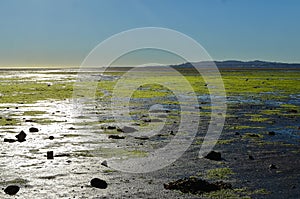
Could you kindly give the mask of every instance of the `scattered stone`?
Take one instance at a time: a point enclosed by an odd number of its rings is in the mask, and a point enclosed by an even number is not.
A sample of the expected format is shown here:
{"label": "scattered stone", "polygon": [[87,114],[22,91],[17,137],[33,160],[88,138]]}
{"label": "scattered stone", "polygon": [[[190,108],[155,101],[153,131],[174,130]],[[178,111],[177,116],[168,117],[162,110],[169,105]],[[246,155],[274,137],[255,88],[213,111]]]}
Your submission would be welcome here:
{"label": "scattered stone", "polygon": [[34,120],[28,119],[26,119],[25,122],[34,122]]}
{"label": "scattered stone", "polygon": [[164,122],[162,120],[155,118],[150,120],[152,122]]}
{"label": "scattered stone", "polygon": [[120,132],[127,133],[132,133],[138,130],[132,127],[125,126],[122,128],[118,128],[119,133]]}
{"label": "scattered stone", "polygon": [[221,153],[219,152],[212,151],[208,153],[205,157],[207,159],[218,161],[221,161],[222,160]]}
{"label": "scattered stone", "polygon": [[108,138],[111,139],[125,139],[125,136],[113,135],[109,135]]}
{"label": "scattered stone", "polygon": [[244,81],[248,81],[249,79],[248,78]]}
{"label": "scattered stone", "polygon": [[291,109],[290,111],[289,109],[289,113],[297,113],[299,112],[295,109]]}
{"label": "scattered stone", "polygon": [[219,181],[212,183],[209,182],[198,178],[192,177],[188,178],[180,179],[179,180],[171,182],[167,184],[164,184],[164,188],[170,190],[179,190],[184,193],[201,194],[208,192],[217,191],[223,189],[232,189],[232,185],[228,183],[222,182],[224,181]]}
{"label": "scattered stone", "polygon": [[67,129],[69,130],[75,130],[75,128],[74,127],[70,127],[70,128]]}
{"label": "scattered stone", "polygon": [[141,136],[139,137],[134,137],[135,139],[144,140],[148,140],[150,138],[146,136]]}
{"label": "scattered stone", "polygon": [[274,164],[270,164],[269,167],[269,169],[278,169],[278,167]]}
{"label": "scattered stone", "polygon": [[117,129],[117,127],[115,126],[107,126],[106,129],[111,130]]}
{"label": "scattered stone", "polygon": [[57,154],[53,157],[70,157],[71,155],[66,153],[60,153],[62,154]]}
{"label": "scattered stone", "polygon": [[108,167],[108,164],[106,160],[105,160],[100,164],[103,166]]}
{"label": "scattered stone", "polygon": [[102,189],[106,189],[108,185],[107,186],[107,182],[98,178],[93,178],[90,183],[91,183],[91,186],[97,188]]}
{"label": "scattered stone", "polygon": [[254,160],[254,157],[251,155],[248,156],[249,160]]}
{"label": "scattered stone", "polygon": [[7,187],[4,189],[4,192],[9,195],[15,195],[20,189],[20,187],[16,185],[11,185]]}
{"label": "scattered stone", "polygon": [[250,137],[255,137],[259,138],[260,136],[258,134],[252,133],[247,135]]}
{"label": "scattered stone", "polygon": [[235,135],[240,135],[240,133],[239,132],[235,132]]}
{"label": "scattered stone", "polygon": [[47,151],[47,159],[54,159],[54,155],[53,151]]}
{"label": "scattered stone", "polygon": [[54,136],[49,136],[49,139],[52,140],[54,139]]}
{"label": "scattered stone", "polygon": [[142,121],[146,123],[152,122],[151,121],[151,119],[149,118],[144,118]]}
{"label": "scattered stone", "polygon": [[294,185],[290,188],[295,189],[297,187]]}
{"label": "scattered stone", "polygon": [[25,139],[27,135],[26,134],[24,131],[21,131],[18,135],[14,136],[16,137],[18,142],[23,142],[27,140]]}
{"label": "scattered stone", "polygon": [[65,161],[68,163],[69,163],[73,162],[70,160]]}
{"label": "scattered stone", "polygon": [[29,132],[39,132],[38,128],[32,127],[30,129],[29,127]]}
{"label": "scattered stone", "polygon": [[19,107],[15,107],[15,109],[19,109]]}
{"label": "scattered stone", "polygon": [[269,133],[268,131],[268,135],[273,136],[275,135],[275,132],[274,131],[270,131]]}
{"label": "scattered stone", "polygon": [[14,139],[12,139],[4,138],[4,142],[7,142],[12,143],[18,141]]}

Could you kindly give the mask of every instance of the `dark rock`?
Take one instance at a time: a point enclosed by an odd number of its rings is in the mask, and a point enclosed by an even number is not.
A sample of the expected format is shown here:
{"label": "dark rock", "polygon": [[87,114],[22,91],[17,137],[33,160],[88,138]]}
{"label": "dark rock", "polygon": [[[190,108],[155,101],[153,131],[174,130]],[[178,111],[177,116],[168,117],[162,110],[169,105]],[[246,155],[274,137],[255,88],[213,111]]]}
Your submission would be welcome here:
{"label": "dark rock", "polygon": [[148,140],[150,138],[146,136],[141,136],[139,137],[134,137],[135,139],[144,140]]}
{"label": "dark rock", "polygon": [[52,140],[54,139],[54,136],[49,136],[49,139]]}
{"label": "dark rock", "polygon": [[91,186],[97,188],[102,189],[106,189],[108,185],[107,186],[107,182],[98,178],[93,178],[90,183],[91,183]]}
{"label": "dark rock", "polygon": [[147,123],[152,121],[151,120],[150,118],[149,118],[144,118],[142,121]]}
{"label": "dark rock", "polygon": [[251,155],[248,156],[249,160],[254,160],[254,157]]}
{"label": "dark rock", "polygon": [[125,136],[113,135],[109,135],[108,138],[113,139],[125,139]]}
{"label": "dark rock", "polygon": [[47,159],[54,159],[54,155],[53,151],[47,151]]}
{"label": "dark rock", "polygon": [[248,81],[249,79],[248,78],[244,81]]}
{"label": "dark rock", "polygon": [[239,132],[235,132],[235,135],[240,135],[240,133]]}
{"label": "dark rock", "polygon": [[105,160],[100,164],[103,166],[108,167],[108,164],[106,160]]}
{"label": "dark rock", "polygon": [[270,164],[269,167],[269,169],[278,169],[278,167],[274,164]]}
{"label": "dark rock", "polygon": [[257,134],[251,133],[253,134],[248,134],[249,137],[255,137],[259,138],[260,136]]}
{"label": "dark rock", "polygon": [[149,120],[152,122],[164,122],[162,120],[156,118],[154,119]]}
{"label": "dark rock", "polygon": [[12,143],[18,141],[14,139],[10,139],[6,138],[5,137],[4,142],[7,142]]}
{"label": "dark rock", "polygon": [[70,160],[65,161],[68,163],[69,163],[73,162]]}
{"label": "dark rock", "polygon": [[25,122],[34,122],[34,120],[28,119],[26,119]]}
{"label": "dark rock", "polygon": [[24,131],[21,131],[18,135],[14,136],[17,138],[17,141],[22,142],[26,141],[26,139],[25,139],[27,135],[26,134]]}
{"label": "dark rock", "polygon": [[295,189],[297,187],[294,185],[290,188]]}
{"label": "dark rock", "polygon": [[299,112],[295,109],[291,109],[290,111],[289,109],[289,113],[297,113]]}
{"label": "dark rock", "polygon": [[270,131],[269,133],[268,131],[268,135],[274,136],[275,134],[275,132],[274,131]]}
{"label": "dark rock", "polygon": [[75,130],[75,128],[73,127],[71,127],[67,129],[71,130]]}
{"label": "dark rock", "polygon": [[212,183],[209,182],[198,178],[190,177],[191,178],[187,178],[176,180],[178,181],[171,182],[167,184],[164,184],[164,188],[166,189],[173,190],[179,190],[184,193],[201,194],[208,192],[217,191],[223,189],[231,189],[232,187],[232,185],[231,184],[220,181]]}
{"label": "dark rock", "polygon": [[71,155],[66,153],[60,153],[62,154],[57,154],[53,157],[70,157]]}
{"label": "dark rock", "polygon": [[117,127],[115,126],[107,126],[106,129],[111,130],[117,129]]}
{"label": "dark rock", "polygon": [[15,185],[11,185],[7,187],[4,189],[4,192],[9,195],[13,195],[17,194],[17,193],[20,189],[20,187]]}
{"label": "dark rock", "polygon": [[32,127],[30,129],[29,127],[29,132],[39,132],[38,128]]}
{"label": "dark rock", "polygon": [[127,133],[132,133],[138,130],[136,130],[136,129],[132,127],[125,126],[122,128],[118,128],[119,133],[120,132]]}
{"label": "dark rock", "polygon": [[219,152],[212,151],[208,153],[205,157],[207,159],[218,161],[221,161],[222,160],[221,153]]}

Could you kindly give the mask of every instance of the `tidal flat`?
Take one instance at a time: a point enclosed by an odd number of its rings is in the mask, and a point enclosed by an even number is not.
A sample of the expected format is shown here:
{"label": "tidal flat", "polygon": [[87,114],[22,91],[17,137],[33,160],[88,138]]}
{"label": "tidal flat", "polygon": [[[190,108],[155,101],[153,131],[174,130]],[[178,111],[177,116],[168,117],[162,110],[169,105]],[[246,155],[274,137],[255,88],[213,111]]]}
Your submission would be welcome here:
{"label": "tidal flat", "polygon": [[[201,121],[192,144],[182,156],[168,166],[156,171],[141,174],[124,172],[110,167],[111,161],[132,160],[149,156],[154,151],[165,146],[172,141],[179,128],[182,115],[191,113],[181,111],[180,104],[175,94],[176,90],[184,92],[186,88],[179,83],[175,91],[158,84],[143,84],[133,92],[128,104],[110,105],[115,87],[126,71],[114,70],[103,73],[86,72],[97,80],[81,82],[87,90],[97,83],[92,101],[84,102],[84,112],[74,106],[74,99],[81,96],[74,96],[74,86],[78,81],[78,71],[74,69],[47,70],[37,69],[23,71],[17,70],[0,70],[0,169],[1,173],[0,180],[0,198],[9,198],[3,191],[8,185],[17,185],[21,189],[13,198],[297,198],[300,194],[300,122],[300,70],[270,70],[258,69],[244,70],[224,69],[220,71],[226,91],[227,109],[222,133],[213,149],[221,153],[222,161],[216,161],[198,157],[198,153],[206,133],[214,106],[210,100],[209,86],[200,75],[192,71],[185,70],[179,71],[192,87],[199,103],[187,105],[198,110]],[[165,189],[164,184],[184,178],[198,178],[212,182],[221,181],[232,184],[232,188],[198,194],[176,190]],[[180,81],[177,77],[166,73],[161,73],[152,77],[158,82],[173,82]],[[137,136],[138,128],[155,128],[164,123],[159,131],[152,135]],[[106,189],[99,189],[91,186],[90,181],[95,177],[105,180],[108,185]],[[10,142],[4,142],[5,138],[13,140],[23,130],[26,134],[26,140]],[[115,117],[125,115],[124,108],[128,108],[130,117],[122,118],[122,121]],[[47,159],[47,151],[53,151],[54,155],[53,159]],[[157,104],[161,105],[156,111],[150,108]],[[38,132],[29,132],[31,127],[37,128]]]}

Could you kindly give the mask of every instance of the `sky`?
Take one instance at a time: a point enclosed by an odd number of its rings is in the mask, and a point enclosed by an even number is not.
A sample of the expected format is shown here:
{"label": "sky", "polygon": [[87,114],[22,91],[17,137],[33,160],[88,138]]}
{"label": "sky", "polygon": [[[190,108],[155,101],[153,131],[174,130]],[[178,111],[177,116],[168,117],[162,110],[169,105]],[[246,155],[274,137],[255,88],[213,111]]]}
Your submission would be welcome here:
{"label": "sky", "polygon": [[205,48],[213,60],[259,60],[294,63],[300,61],[300,1],[295,0],[176,0],[0,0],[0,66],[76,66],[80,65],[89,52],[102,41],[113,35],[133,28],[150,27],[160,27],[172,29],[187,35],[195,40]]}

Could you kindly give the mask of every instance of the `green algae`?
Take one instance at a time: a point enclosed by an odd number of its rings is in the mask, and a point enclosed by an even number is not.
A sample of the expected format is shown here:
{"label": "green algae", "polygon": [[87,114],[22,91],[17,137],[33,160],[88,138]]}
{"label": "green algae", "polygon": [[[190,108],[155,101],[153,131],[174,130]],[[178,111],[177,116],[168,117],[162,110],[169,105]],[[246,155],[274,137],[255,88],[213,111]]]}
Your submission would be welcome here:
{"label": "green algae", "polygon": [[230,175],[234,174],[234,173],[231,169],[226,167],[227,168],[219,168],[211,169],[206,171],[206,178],[211,179],[217,179],[219,180],[224,179],[228,179]]}

